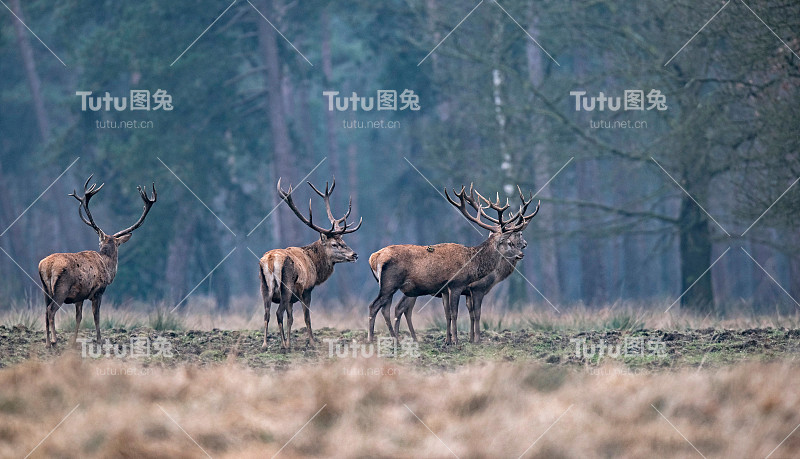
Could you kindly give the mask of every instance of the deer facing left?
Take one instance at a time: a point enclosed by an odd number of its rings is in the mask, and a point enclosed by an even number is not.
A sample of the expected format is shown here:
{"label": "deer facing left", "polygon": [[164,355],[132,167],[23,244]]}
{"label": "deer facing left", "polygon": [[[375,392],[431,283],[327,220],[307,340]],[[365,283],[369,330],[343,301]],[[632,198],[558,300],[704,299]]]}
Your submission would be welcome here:
{"label": "deer facing left", "polygon": [[38,268],[45,295],[46,311],[46,343],[48,347],[55,345],[57,340],[54,319],[56,313],[62,304],[76,304],[76,328],[72,343],[76,341],[82,318],[82,307],[85,300],[91,300],[97,341],[101,338],[99,327],[99,312],[103,293],[115,278],[118,262],[118,247],[129,240],[133,231],[140,227],[157,198],[156,188],[154,182],[152,197],[148,197],[146,188],[137,187],[144,204],[143,214],[134,225],[109,236],[95,223],[89,208],[90,199],[101,190],[104,184],[98,187],[94,184],[88,186],[93,176],[89,176],[84,186],[84,192],[81,197],[74,191],[70,195],[79,201],[79,215],[82,221],[96,232],[99,238],[99,250],[74,253],[54,253],[40,261]]}

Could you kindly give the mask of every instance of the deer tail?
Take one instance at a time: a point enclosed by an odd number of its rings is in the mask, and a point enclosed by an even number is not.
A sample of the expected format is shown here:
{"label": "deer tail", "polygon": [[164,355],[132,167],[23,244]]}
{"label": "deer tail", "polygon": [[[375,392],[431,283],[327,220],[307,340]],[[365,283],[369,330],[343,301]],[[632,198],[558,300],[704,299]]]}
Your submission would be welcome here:
{"label": "deer tail", "polygon": [[282,256],[269,257],[266,262],[261,265],[261,273],[262,281],[266,286],[269,298],[272,298],[276,288],[279,288],[281,279],[284,261],[284,257]]}
{"label": "deer tail", "polygon": [[374,278],[380,285],[380,278],[382,267],[382,263],[380,263],[378,259],[379,257],[379,252],[375,252],[370,256],[369,261],[370,268]]}

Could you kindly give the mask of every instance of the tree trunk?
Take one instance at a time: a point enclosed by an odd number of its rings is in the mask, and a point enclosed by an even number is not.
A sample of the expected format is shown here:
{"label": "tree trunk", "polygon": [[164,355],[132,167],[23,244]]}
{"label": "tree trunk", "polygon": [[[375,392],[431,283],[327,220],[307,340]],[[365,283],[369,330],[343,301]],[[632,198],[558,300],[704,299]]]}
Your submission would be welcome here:
{"label": "tree trunk", "polygon": [[[267,116],[270,129],[275,178],[283,178],[282,186],[287,186],[298,178],[293,175],[290,140],[282,97],[282,74],[281,63],[278,52],[276,33],[266,21],[258,20],[258,41],[266,69],[267,109]],[[266,224],[271,226],[277,239],[276,243],[283,245],[300,243],[298,227],[296,223],[296,218],[286,206],[281,204]],[[268,8],[268,4],[262,2],[262,11],[278,10],[278,8]],[[275,193],[274,205],[278,205],[280,200]]]}
{"label": "tree trunk", "polygon": [[[585,234],[580,237],[579,245],[581,273],[581,298],[589,305],[597,305],[607,301],[606,280],[606,274],[607,264],[602,255],[603,241],[590,234]],[[577,184],[578,200],[587,201],[597,200],[597,163],[593,160],[580,161],[576,166],[577,172]],[[592,228],[592,223],[588,219],[584,219],[583,228]]]}
{"label": "tree trunk", "polygon": [[[321,56],[325,90],[332,90],[333,78],[331,47],[330,14],[327,8],[323,10],[321,18]],[[339,174],[340,158],[335,129],[335,121],[336,117],[335,112],[325,109],[326,137],[329,167],[331,172],[334,177]]]}
{"label": "tree trunk", "polygon": [[175,304],[182,299],[192,287],[188,285],[189,283],[189,270],[191,255],[191,239],[185,235],[190,234],[194,234],[196,217],[186,210],[182,208],[178,213],[177,224],[173,238],[169,245],[167,250],[166,277],[168,288],[168,297],[171,304]]}
{"label": "tree trunk", "polygon": [[11,19],[13,24],[19,49],[23,62],[28,82],[30,89],[39,131],[43,142],[47,141],[50,134],[50,126],[49,119],[45,110],[41,87],[41,82],[38,75],[32,47],[30,43],[29,34],[25,27],[19,20],[24,21],[24,15],[21,8],[19,0],[10,0],[11,7],[20,20]]}
{"label": "tree trunk", "polygon": [[712,247],[709,223],[706,216],[698,206],[687,196],[682,199],[681,203],[679,229],[679,245],[682,292],[686,292],[681,299],[681,306],[699,314],[705,314],[714,311],[712,277],[707,274],[700,277],[712,263]]}

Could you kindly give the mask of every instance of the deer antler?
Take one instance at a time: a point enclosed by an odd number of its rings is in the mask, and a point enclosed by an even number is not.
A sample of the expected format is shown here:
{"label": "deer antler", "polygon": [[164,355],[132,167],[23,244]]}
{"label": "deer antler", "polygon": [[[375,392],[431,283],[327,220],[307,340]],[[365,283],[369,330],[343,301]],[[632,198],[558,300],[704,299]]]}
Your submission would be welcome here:
{"label": "deer antler", "polygon": [[352,210],[352,198],[351,196],[347,211],[342,218],[336,219],[333,215],[330,203],[330,197],[335,187],[335,178],[331,186],[326,182],[325,192],[322,192],[314,186],[311,182],[307,182],[318,195],[323,198],[326,208],[327,215],[331,224],[331,229],[325,229],[313,223],[312,203],[309,199],[309,215],[307,219],[293,202],[291,195],[295,189],[290,185],[286,192],[281,187],[281,179],[279,178],[277,186],[279,195],[287,204],[295,214],[301,221],[312,229],[327,236],[333,236],[351,233],[359,229],[363,222],[363,218],[359,220],[358,224],[355,226],[348,225],[346,221]]}
{"label": "deer antler", "polygon": [[115,234],[114,237],[119,237],[131,233],[142,225],[152,206],[157,200],[157,190],[153,181],[152,188],[152,198],[148,198],[146,187],[137,186],[137,189],[144,203],[143,213],[134,225]]}
{"label": "deer antler", "polygon": [[[494,202],[481,195],[471,184],[468,195],[463,185],[460,192],[453,191],[454,195],[459,198],[459,202],[453,201],[445,188],[445,194],[448,201],[460,210],[467,219],[492,232],[510,232],[523,230],[534,216],[538,213],[540,202],[538,203],[534,212],[529,215],[524,215],[533,198],[533,193],[527,200],[518,185],[518,191],[522,202],[517,212],[512,212],[505,218],[506,212],[510,206],[508,198],[502,206],[498,192]],[[497,218],[489,217],[484,211],[492,208],[497,214]],[[477,213],[474,217],[467,210],[466,204],[470,205]],[[482,218],[490,223],[482,222]],[[481,206],[481,201],[486,204]]]}
{"label": "deer antler", "polygon": [[[101,190],[104,185],[104,183],[97,187],[95,182],[90,188],[88,185],[94,175],[92,173],[86,181],[84,187],[84,192],[83,196],[78,196],[75,190],[69,195],[79,201],[79,216],[84,223],[94,229],[99,234],[105,234],[94,221],[89,208],[89,202],[92,196],[93,196]],[[86,215],[84,218],[84,211]]]}
{"label": "deer antler", "polygon": [[525,229],[532,219],[538,213],[540,206],[540,201],[537,202],[536,208],[532,214],[524,215],[534,196],[532,192],[530,194],[530,198],[526,199],[519,186],[517,186],[519,195],[521,200],[521,204],[518,212],[512,215],[513,218],[509,220],[504,228],[505,232],[521,231]]}
{"label": "deer antler", "polygon": [[[463,185],[461,191],[457,192],[453,189],[454,194],[459,200],[458,204],[451,198],[446,188],[444,188],[446,199],[461,212],[464,217],[483,228],[493,232],[498,232],[502,229],[497,220],[487,216],[484,212],[484,208],[480,204],[475,198],[476,191],[473,190],[473,185],[471,184],[468,195]],[[468,204],[477,211],[476,216],[471,215],[466,206]],[[487,223],[481,220],[481,217],[485,218],[494,224]]]}
{"label": "deer antler", "polygon": [[477,196],[486,203],[488,207],[495,211],[498,215],[498,219],[492,219],[499,227],[501,232],[509,232],[511,227],[507,226],[519,218],[519,213],[511,213],[507,219],[502,218],[505,212],[510,206],[508,197],[505,204],[501,206],[500,201],[499,193],[496,194],[495,202],[492,202],[481,195],[476,191]]}

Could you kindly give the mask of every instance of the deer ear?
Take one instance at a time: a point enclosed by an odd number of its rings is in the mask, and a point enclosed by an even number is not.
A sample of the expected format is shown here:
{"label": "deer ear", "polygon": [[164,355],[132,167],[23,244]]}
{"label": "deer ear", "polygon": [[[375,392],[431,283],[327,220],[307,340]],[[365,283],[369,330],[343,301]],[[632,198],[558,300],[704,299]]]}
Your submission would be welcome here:
{"label": "deer ear", "polygon": [[320,233],[320,239],[323,243],[327,241],[327,237],[324,233]]}
{"label": "deer ear", "polygon": [[118,244],[122,244],[126,242],[130,239],[132,234],[130,233],[129,233],[122,236],[118,237],[115,238]]}

